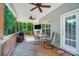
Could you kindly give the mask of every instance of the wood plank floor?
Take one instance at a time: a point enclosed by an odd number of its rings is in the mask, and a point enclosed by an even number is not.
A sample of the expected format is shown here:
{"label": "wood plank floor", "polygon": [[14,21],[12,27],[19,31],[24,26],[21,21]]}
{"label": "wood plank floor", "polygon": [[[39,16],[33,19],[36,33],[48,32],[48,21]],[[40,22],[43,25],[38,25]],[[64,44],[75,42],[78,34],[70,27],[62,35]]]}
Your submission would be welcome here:
{"label": "wood plank floor", "polygon": [[[43,47],[45,46],[38,44],[40,45],[35,45],[35,43],[36,43],[34,38],[32,37],[25,37],[25,40],[22,42],[18,44],[17,45],[15,49],[14,49],[10,55],[11,56],[62,56],[60,55],[67,56],[71,56],[71,54],[65,52],[64,54],[63,51],[55,49],[57,48],[49,49]],[[45,47],[51,48],[51,46],[47,46]]]}

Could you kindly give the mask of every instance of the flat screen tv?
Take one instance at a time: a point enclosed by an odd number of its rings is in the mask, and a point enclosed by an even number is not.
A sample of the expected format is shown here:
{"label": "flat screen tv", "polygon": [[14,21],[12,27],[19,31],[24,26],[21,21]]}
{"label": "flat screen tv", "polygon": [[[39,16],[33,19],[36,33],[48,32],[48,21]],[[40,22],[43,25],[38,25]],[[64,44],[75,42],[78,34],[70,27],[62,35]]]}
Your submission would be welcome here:
{"label": "flat screen tv", "polygon": [[35,25],[35,27],[33,28],[37,29],[41,29],[41,25],[39,24],[40,25]]}

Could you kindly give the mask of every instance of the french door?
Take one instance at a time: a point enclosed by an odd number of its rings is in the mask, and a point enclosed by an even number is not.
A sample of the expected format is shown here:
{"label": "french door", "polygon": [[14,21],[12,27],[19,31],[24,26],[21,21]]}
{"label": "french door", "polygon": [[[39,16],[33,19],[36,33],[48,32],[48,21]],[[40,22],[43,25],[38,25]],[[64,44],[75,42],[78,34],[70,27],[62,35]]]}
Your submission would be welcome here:
{"label": "french door", "polygon": [[62,26],[61,24],[62,28],[61,27],[62,30],[62,35],[61,33],[62,38],[61,43],[62,41],[62,48],[67,51],[71,53],[79,55],[79,10],[74,10],[76,11],[72,11],[65,14],[60,17],[62,17],[61,21],[62,19]]}

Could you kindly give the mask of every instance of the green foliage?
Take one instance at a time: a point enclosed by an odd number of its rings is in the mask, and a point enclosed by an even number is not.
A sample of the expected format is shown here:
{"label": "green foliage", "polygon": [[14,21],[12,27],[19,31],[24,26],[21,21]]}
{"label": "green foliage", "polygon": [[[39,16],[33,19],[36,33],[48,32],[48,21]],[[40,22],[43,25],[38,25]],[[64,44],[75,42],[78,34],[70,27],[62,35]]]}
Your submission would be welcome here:
{"label": "green foliage", "polygon": [[20,22],[20,31],[22,31],[22,22]]}
{"label": "green foliage", "polygon": [[27,31],[33,31],[33,24],[31,23],[27,23]]}
{"label": "green foliage", "polygon": [[23,30],[26,31],[27,30],[26,23],[23,23],[22,26],[23,26]]}
{"label": "green foliage", "polygon": [[6,5],[4,3],[4,34],[6,35],[10,34],[15,33],[16,20],[16,19],[12,13]]}
{"label": "green foliage", "polygon": [[[25,23],[25,22],[16,22],[16,17],[12,14],[12,12],[9,10],[9,8],[4,4],[4,33],[5,35],[9,35],[9,34],[15,33],[16,30],[18,31],[21,30],[21,31],[33,31],[33,24],[32,23]],[[15,29],[17,29],[15,30]]]}
{"label": "green foliage", "polygon": [[16,22],[16,30],[18,33],[19,29],[19,22]]}
{"label": "green foliage", "polygon": [[17,29],[19,28],[18,27],[20,28],[19,30],[22,31],[26,31],[24,32],[29,31],[33,31],[33,24],[31,23],[19,22],[17,23],[21,26],[20,27],[19,26],[17,25],[18,26],[17,28]]}
{"label": "green foliage", "polygon": [[26,31],[26,23],[22,22],[20,22],[20,30]]}

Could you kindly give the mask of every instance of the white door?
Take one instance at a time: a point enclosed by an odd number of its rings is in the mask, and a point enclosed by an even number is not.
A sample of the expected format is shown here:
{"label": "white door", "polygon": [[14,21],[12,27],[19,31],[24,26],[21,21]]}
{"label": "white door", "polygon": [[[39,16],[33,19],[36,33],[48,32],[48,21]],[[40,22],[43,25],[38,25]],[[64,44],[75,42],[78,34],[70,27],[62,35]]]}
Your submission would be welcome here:
{"label": "white door", "polygon": [[74,10],[76,11],[72,11],[67,13],[63,15],[62,16],[62,35],[61,33],[62,37],[62,41],[61,39],[62,44],[62,48],[67,51],[71,53],[79,55],[79,10]]}

